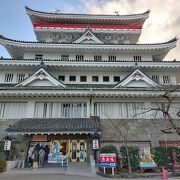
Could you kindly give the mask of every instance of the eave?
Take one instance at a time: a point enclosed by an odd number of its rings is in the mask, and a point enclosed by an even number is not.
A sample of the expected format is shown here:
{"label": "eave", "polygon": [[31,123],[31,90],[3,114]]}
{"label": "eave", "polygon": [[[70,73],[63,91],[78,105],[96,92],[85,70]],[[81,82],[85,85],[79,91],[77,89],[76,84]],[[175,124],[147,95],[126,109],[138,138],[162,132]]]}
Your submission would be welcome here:
{"label": "eave", "polygon": [[89,14],[72,14],[56,13],[52,13],[44,12],[33,10],[26,6],[25,8],[27,13],[29,16],[33,24],[36,23],[70,23],[76,23],[89,24],[87,23],[94,24],[114,24],[131,25],[142,25],[149,16],[150,10],[147,10],[146,12],[138,14],[124,15],[109,15]]}
{"label": "eave", "polygon": [[[98,89],[94,89],[90,88],[86,89],[62,89],[48,88],[46,87],[45,89],[37,87],[33,88],[28,87],[24,88],[6,87],[0,87],[0,97],[5,98],[24,98],[35,97],[40,98],[49,97],[53,98],[64,97],[90,97],[94,97],[119,98],[135,98],[154,97],[158,97],[164,94],[164,90],[159,88],[116,88]],[[171,95],[175,97],[180,97],[180,90],[179,88]]]}
{"label": "eave", "polygon": [[[55,61],[49,60],[43,60],[43,61],[47,67],[48,70],[53,71],[65,70],[92,71],[122,71],[124,72],[131,71],[133,67],[134,69],[135,63],[134,61],[127,61],[111,62],[105,61],[101,62],[87,61],[77,61],[67,61],[53,60]],[[20,60],[16,59],[1,59],[0,62],[0,70],[28,70],[35,71],[40,62],[40,61],[35,60],[31,59],[24,59]],[[162,61],[158,62],[150,61],[142,61],[144,62],[139,62],[137,63],[138,67],[144,71],[144,72],[155,71],[174,71],[172,72],[180,71],[180,61]]]}
{"label": "eave", "polygon": [[82,51],[82,53],[86,53],[88,52],[92,53],[96,52],[103,53],[126,53],[131,54],[135,53],[148,54],[152,54],[154,60],[155,59],[163,59],[169,51],[171,49],[175,47],[178,39],[176,37],[166,42],[161,43],[147,44],[83,44],[71,43],[67,44],[50,42],[34,42],[18,41],[6,38],[7,37],[0,36],[0,44],[2,44],[8,51],[13,58],[22,57],[23,57],[24,53],[29,51],[38,52],[56,52],[60,50],[67,53],[71,52]]}

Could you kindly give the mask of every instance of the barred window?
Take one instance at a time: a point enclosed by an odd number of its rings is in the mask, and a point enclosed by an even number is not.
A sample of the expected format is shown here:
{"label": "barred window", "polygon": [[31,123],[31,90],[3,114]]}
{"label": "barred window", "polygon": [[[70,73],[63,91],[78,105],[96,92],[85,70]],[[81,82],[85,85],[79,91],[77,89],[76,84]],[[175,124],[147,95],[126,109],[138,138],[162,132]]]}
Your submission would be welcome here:
{"label": "barred window", "polygon": [[20,82],[24,80],[25,78],[25,74],[17,74],[17,82]]}
{"label": "barred window", "polygon": [[159,76],[157,75],[152,75],[152,80],[159,83]]}
{"label": "barred window", "polygon": [[76,60],[79,61],[83,61],[84,59],[84,55],[76,55]]}
{"label": "barred window", "polygon": [[164,75],[163,78],[163,84],[170,84],[171,83],[170,78],[170,76],[168,75]]}
{"label": "barred window", "polygon": [[12,82],[13,80],[13,74],[11,73],[7,73],[6,75],[5,73],[5,77],[4,81],[7,82]]}
{"label": "barred window", "polygon": [[141,56],[134,56],[134,61],[139,62],[141,61]]}
{"label": "barred window", "polygon": [[116,56],[115,55],[112,55],[108,56],[108,61],[116,61]]}
{"label": "barred window", "polygon": [[94,61],[101,61],[102,60],[102,56],[98,55],[95,55],[94,57]]}

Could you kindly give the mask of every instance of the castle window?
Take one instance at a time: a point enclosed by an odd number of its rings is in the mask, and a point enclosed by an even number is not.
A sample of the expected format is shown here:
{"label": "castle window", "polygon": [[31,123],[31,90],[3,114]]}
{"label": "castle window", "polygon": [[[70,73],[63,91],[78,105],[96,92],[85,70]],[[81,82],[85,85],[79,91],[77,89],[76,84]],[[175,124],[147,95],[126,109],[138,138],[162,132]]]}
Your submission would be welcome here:
{"label": "castle window", "polygon": [[94,82],[98,82],[99,81],[99,77],[97,76],[92,76],[92,81]]}
{"label": "castle window", "polygon": [[69,81],[76,81],[76,76],[70,76],[69,79]]}
{"label": "castle window", "polygon": [[108,56],[108,61],[116,61],[116,56],[115,55],[112,55]]}
{"label": "castle window", "polygon": [[25,74],[17,74],[17,82],[20,82],[24,80],[25,78]]}
{"label": "castle window", "polygon": [[42,60],[43,59],[43,55],[41,54],[35,54],[35,60]]}
{"label": "castle window", "polygon": [[120,81],[120,77],[118,76],[114,76],[114,82],[119,82]]}
{"label": "castle window", "polygon": [[65,76],[59,75],[58,78],[59,81],[65,81]]}
{"label": "castle window", "polygon": [[152,80],[159,83],[159,76],[157,75],[152,75]]}
{"label": "castle window", "polygon": [[95,55],[94,57],[94,61],[101,61],[102,60],[102,56],[98,55]]}
{"label": "castle window", "polygon": [[76,55],[76,60],[79,61],[83,61],[84,59],[84,55]]}
{"label": "castle window", "polygon": [[65,60],[68,61],[69,59],[69,55],[61,55],[61,60]]}
{"label": "castle window", "polygon": [[80,81],[82,82],[86,82],[87,80],[87,76],[80,76]]}
{"label": "castle window", "polygon": [[164,75],[163,78],[163,84],[170,84],[171,83],[170,78],[170,76],[168,75]]}
{"label": "castle window", "polygon": [[134,56],[134,61],[139,62],[141,61],[141,56]]}
{"label": "castle window", "polygon": [[109,76],[103,76],[103,82],[109,82]]}
{"label": "castle window", "polygon": [[12,82],[13,78],[13,74],[11,73],[7,73],[9,74],[5,74],[5,78],[4,81],[7,82]]}

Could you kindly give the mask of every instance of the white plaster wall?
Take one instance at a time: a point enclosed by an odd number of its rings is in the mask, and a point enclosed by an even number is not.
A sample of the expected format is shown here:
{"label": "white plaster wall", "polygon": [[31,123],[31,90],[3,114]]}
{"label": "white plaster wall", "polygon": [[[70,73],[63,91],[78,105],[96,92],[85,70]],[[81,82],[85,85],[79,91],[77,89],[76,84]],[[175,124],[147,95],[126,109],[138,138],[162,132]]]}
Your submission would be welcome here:
{"label": "white plaster wall", "polygon": [[53,86],[55,85],[50,82],[51,81],[43,80],[38,80],[40,79],[34,81],[31,83],[27,85],[30,86]]}
{"label": "white plaster wall", "polygon": [[108,61],[108,56],[112,55],[116,55],[116,60],[119,61],[132,61],[135,59],[132,57],[137,56],[141,56],[141,60],[144,61],[152,61],[152,55],[150,54],[133,54],[127,53],[129,54],[122,53],[118,54],[104,53],[97,53],[99,52],[93,53],[83,53],[83,51],[81,52],[74,53],[70,53],[59,51],[60,52],[49,53],[41,52],[37,52],[31,53],[33,52],[26,52],[24,55],[24,59],[33,59],[35,58],[35,54],[43,54],[43,59],[47,59],[54,60],[61,59],[61,55],[69,55],[69,59],[72,60],[76,60],[76,55],[84,55],[84,60],[90,60],[94,61],[94,56],[96,55],[100,55],[102,56],[102,60],[107,61]]}
{"label": "white plaster wall", "polygon": [[[0,83],[8,83],[6,84],[17,83],[18,82],[17,75],[18,74],[25,74],[25,78],[29,76],[29,73],[30,75],[33,71],[32,72],[30,71],[20,70],[22,71],[12,70],[3,70],[5,71],[0,71]],[[5,80],[5,74],[9,74],[7,73],[11,74],[12,73],[13,74],[13,78],[12,82],[7,82],[3,81]]]}
{"label": "white plaster wall", "polygon": [[124,86],[129,87],[152,87],[152,86],[145,82],[140,80],[141,81],[134,81],[136,80],[132,81],[126,85]]}
{"label": "white plaster wall", "polygon": [[[154,102],[154,99],[148,98],[150,99],[136,98],[109,98],[111,97],[106,98],[102,98],[94,97],[93,99],[92,97],[92,106],[94,106],[93,102],[94,103],[96,102],[101,104],[102,108],[97,110],[99,111],[103,108],[104,109],[108,109],[109,115],[108,113],[108,117],[102,113],[100,114],[103,115],[103,118],[120,118],[122,117],[116,115],[116,111],[120,111],[118,110],[119,108],[125,111],[126,111],[126,106],[123,105],[123,109],[121,105],[125,103],[129,103],[131,106],[134,102],[137,106],[136,107],[137,112],[140,112],[140,109],[143,107],[149,108]],[[91,116],[90,115],[90,101],[89,103],[90,98],[85,97],[85,98],[80,97],[76,97],[70,98],[72,97],[56,98],[32,98],[31,99],[27,98],[20,98],[22,99],[16,98],[1,98],[0,103],[5,102],[14,102],[18,105],[18,102],[26,102],[27,104],[26,108],[25,113],[22,113],[23,117],[19,117],[17,118],[22,118],[27,117],[25,118],[30,118],[34,117],[35,105],[36,102],[48,102],[55,103],[60,102],[64,103],[69,102],[86,102],[87,104],[87,117]],[[171,111],[170,111],[173,117],[177,118],[176,114],[177,112],[180,108],[180,101],[178,98],[176,101],[172,103],[171,107]],[[149,119],[153,118],[161,118],[163,114],[159,113],[158,113],[156,117],[154,117],[155,112],[147,112],[149,113],[144,113],[142,117],[140,118],[145,118]],[[11,116],[13,117],[13,113],[14,113],[18,114],[14,111],[14,106],[9,106],[8,111],[9,111]],[[131,118],[135,118],[137,117],[133,117],[134,110],[132,108],[133,113],[132,113],[130,108],[128,108],[130,114],[132,114]],[[124,113],[122,112],[124,119],[125,117],[125,112]],[[157,100],[156,102],[160,103],[162,103]],[[91,115],[97,115],[93,113],[92,113]],[[129,114],[127,118],[130,118]],[[138,108],[138,104],[140,105]],[[116,110],[114,110],[115,107]],[[2,119],[1,116],[0,119]]]}
{"label": "white plaster wall", "polygon": [[[118,82],[114,82],[114,76],[120,76],[120,80],[124,79],[125,77],[131,73],[132,72],[121,72],[123,71],[117,72],[108,72],[108,73],[105,71],[83,71],[78,70],[80,71],[47,71],[51,74],[58,79],[59,74],[60,75],[64,75],[65,77],[65,81],[62,83],[73,84],[81,84],[79,83],[86,84],[115,84]],[[5,83],[9,84],[13,83],[17,83],[17,74],[25,74],[25,78],[27,78],[29,75],[30,74],[34,73],[34,70],[30,71],[20,70],[21,71],[13,70],[3,70],[1,71],[0,72],[0,83]],[[159,77],[160,83],[163,84],[163,75],[170,75],[171,80],[171,84],[176,84],[176,77],[174,72],[165,71],[167,72],[167,73],[159,71],[155,71],[151,72],[144,72],[150,77],[152,77],[152,75],[158,75]],[[7,73],[13,73],[13,81],[11,82],[4,82],[6,72]],[[80,82],[80,76],[87,76],[87,82]],[[99,77],[99,81],[97,82],[92,82],[92,76],[97,76]],[[76,76],[76,80],[75,82],[69,81],[69,76],[72,76]],[[103,76],[109,76],[109,82],[103,82]]]}
{"label": "white plaster wall", "polygon": [[24,57],[22,58],[27,59],[35,59],[35,53],[31,52],[25,52],[24,55]]}

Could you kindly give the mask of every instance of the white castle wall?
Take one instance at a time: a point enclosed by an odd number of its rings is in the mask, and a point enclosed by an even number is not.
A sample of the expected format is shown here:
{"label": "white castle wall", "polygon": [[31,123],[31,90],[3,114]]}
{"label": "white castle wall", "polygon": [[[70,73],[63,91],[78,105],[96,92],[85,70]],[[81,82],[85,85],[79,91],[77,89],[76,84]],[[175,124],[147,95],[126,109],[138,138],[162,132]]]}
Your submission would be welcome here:
{"label": "white castle wall", "polygon": [[[58,79],[58,75],[65,76],[65,81],[62,83],[73,84],[115,84],[118,82],[114,82],[114,76],[120,76],[120,81],[132,72],[128,72],[118,71],[120,72],[115,71],[111,72],[112,71],[101,71],[91,70],[91,69],[88,71],[79,70],[75,71],[51,71],[49,70],[48,72]],[[0,83],[4,83],[13,84],[18,82],[17,75],[20,74],[25,74],[25,78],[34,73],[34,70],[29,71],[31,70],[24,71],[26,70],[19,70],[17,73],[17,70],[1,70],[0,75]],[[175,72],[169,71],[166,72],[158,70],[160,71],[156,72],[158,71],[149,72],[145,72],[151,79],[152,75],[156,75],[159,76],[159,83],[162,84],[163,84],[163,76],[170,76],[171,84],[176,84],[176,76]],[[5,74],[9,74],[13,73],[13,78],[12,82],[5,82]],[[81,82],[80,80],[80,76],[87,76],[87,81],[85,82]],[[97,76],[99,77],[99,81],[97,82],[93,82],[92,80],[92,76]],[[109,82],[103,82],[103,76],[109,76]],[[76,76],[76,81],[69,81],[69,76]]]}
{"label": "white castle wall", "polygon": [[[74,107],[67,111],[74,112],[72,114],[76,114],[71,117],[81,117],[100,116],[100,118],[107,119],[109,118],[114,119],[155,119],[164,118],[161,112],[156,113],[155,111],[148,111],[150,107],[156,107],[163,102],[156,100],[154,103],[154,99],[150,99],[145,100],[140,98],[92,98],[92,106],[90,109],[90,98],[50,98],[46,99],[42,98],[31,99],[21,98],[20,100],[16,98],[0,99],[0,120],[5,119],[11,119],[32,118],[36,117],[43,118],[60,118],[67,117],[63,115],[63,111],[68,108],[63,109],[63,104],[69,103],[74,105],[77,103],[86,104],[86,106],[81,106],[81,111]],[[180,99],[178,99],[171,104],[170,113],[173,118],[178,118],[177,113],[180,108]],[[47,113],[44,117],[44,112],[45,110]],[[47,103],[46,107],[43,103]],[[38,102],[38,106],[36,105]],[[47,108],[46,110],[43,108]],[[79,111],[75,113],[75,111]],[[90,111],[91,108],[91,113]]]}
{"label": "white castle wall", "polygon": [[27,52],[25,53],[23,58],[26,59],[35,59],[35,55],[37,54],[41,54],[43,55],[43,59],[58,60],[58,59],[60,60],[61,59],[61,55],[69,55],[69,60],[76,60],[76,55],[84,55],[84,60],[90,60],[94,61],[94,57],[95,55],[99,55],[102,56],[102,60],[104,61],[108,61],[108,56],[115,55],[116,55],[116,60],[119,61],[132,61],[134,60],[134,56],[141,56],[141,60],[144,61],[152,61],[152,55],[150,54],[122,54],[124,53],[119,54],[107,53],[108,54],[99,53],[98,51],[93,53],[84,53],[84,50],[83,50],[76,53],[60,52],[58,53],[57,51],[56,53],[34,52],[35,53]]}

